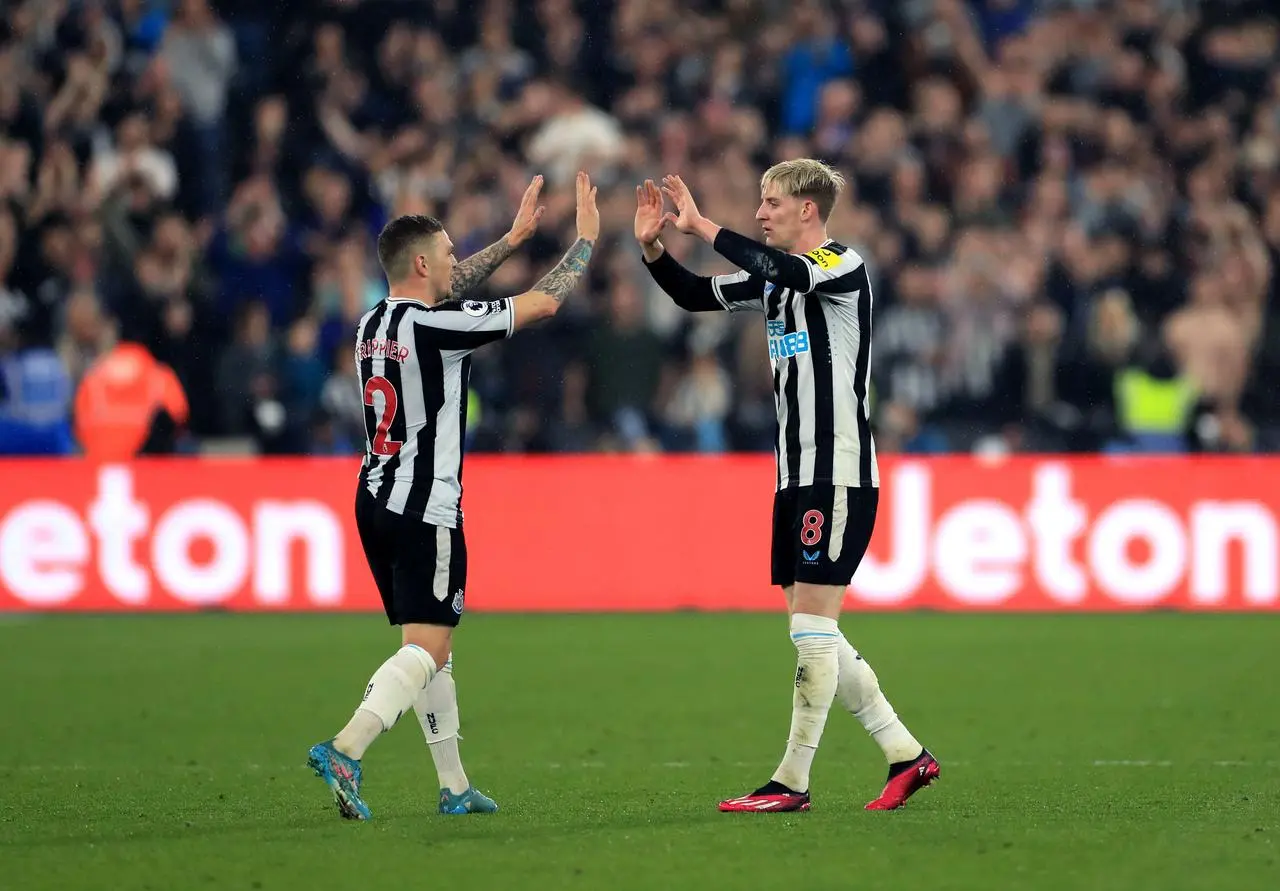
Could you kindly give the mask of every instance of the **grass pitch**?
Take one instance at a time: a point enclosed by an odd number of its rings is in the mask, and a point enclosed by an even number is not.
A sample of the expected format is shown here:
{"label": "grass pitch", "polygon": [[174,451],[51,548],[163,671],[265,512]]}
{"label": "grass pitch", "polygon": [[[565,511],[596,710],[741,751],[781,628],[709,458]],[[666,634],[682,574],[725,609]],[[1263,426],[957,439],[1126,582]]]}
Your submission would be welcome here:
{"label": "grass pitch", "polygon": [[1262,616],[909,616],[846,616],[842,627],[876,669],[890,700],[942,762],[943,779],[895,814],[863,812],[885,779],[880,754],[850,716],[833,710],[815,767],[813,812],[793,815],[721,815],[714,804],[766,781],[782,750],[788,726],[794,652],[777,615],[468,616],[458,636],[456,662],[468,774],[503,807],[494,816],[438,817],[434,771],[412,715],[374,745],[364,763],[371,824],[340,822],[323,785],[304,767],[306,748],[344,724],[372,671],[397,642],[380,617],[224,616],[0,619],[0,740],[0,887],[14,891],[100,889],[609,889],[818,888],[1257,889],[1280,887],[1280,619]]}

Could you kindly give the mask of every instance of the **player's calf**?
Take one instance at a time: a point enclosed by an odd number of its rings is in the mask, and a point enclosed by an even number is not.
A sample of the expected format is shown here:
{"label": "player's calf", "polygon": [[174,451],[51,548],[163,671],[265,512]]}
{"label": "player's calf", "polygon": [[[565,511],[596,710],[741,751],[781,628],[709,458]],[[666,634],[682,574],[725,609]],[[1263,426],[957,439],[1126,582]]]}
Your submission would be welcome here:
{"label": "player's calf", "polygon": [[923,747],[905,726],[881,690],[876,673],[867,662],[842,635],[838,643],[839,673],[836,695],[841,704],[856,718],[881,749],[890,764],[912,761],[921,754]]}
{"label": "player's calf", "polygon": [[839,669],[837,644],[840,635],[835,619],[798,612],[791,619],[791,637],[797,651],[797,665],[793,695],[793,714],[786,753],[772,779],[791,790],[808,791],[810,769],[824,729],[831,704],[835,696]]}
{"label": "player's calf", "polygon": [[339,752],[357,761],[361,759],[369,746],[382,732],[389,730],[412,705],[419,692],[427,685],[436,673],[436,663],[422,647],[409,643],[400,649],[377,670],[368,683],[361,703],[346,726],[334,739],[334,746]]}
{"label": "player's calf", "polygon": [[334,739],[314,746],[309,751],[308,764],[330,789],[340,812],[346,818],[368,820],[371,814],[358,792],[362,776],[360,761],[368,747],[383,732],[393,726],[404,712],[411,708],[416,697],[436,673],[436,663],[422,647],[410,644],[403,647],[379,667],[366,686],[364,697],[347,724]]}

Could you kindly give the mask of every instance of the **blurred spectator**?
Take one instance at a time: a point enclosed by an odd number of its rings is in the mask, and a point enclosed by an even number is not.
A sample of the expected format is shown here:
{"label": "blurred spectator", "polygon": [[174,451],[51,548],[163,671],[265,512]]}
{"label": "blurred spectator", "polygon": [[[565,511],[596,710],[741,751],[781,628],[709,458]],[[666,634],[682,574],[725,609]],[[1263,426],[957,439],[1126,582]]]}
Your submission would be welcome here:
{"label": "blurred spectator", "polygon": [[86,457],[95,461],[121,461],[143,454],[166,454],[176,450],[181,429],[188,421],[188,405],[181,384],[171,369],[155,360],[143,345],[128,340],[123,340],[89,367],[76,392],[74,414],[76,435]]}
{"label": "blurred spectator", "polygon": [[224,227],[215,234],[209,248],[209,259],[220,284],[218,305],[221,312],[230,317],[245,300],[261,300],[267,306],[273,326],[283,326],[293,322],[301,308],[297,296],[302,277],[304,257],[296,235],[282,209],[278,195],[268,178],[256,178],[247,181],[239,187],[226,211]]}
{"label": "blurred spectator", "polygon": [[620,157],[623,145],[621,131],[616,121],[608,114],[589,105],[571,85],[564,83],[545,84],[534,82],[527,90],[548,91],[549,97],[537,100],[544,122],[536,131],[527,148],[528,161],[546,172],[547,182],[553,186],[569,184],[578,169],[591,169],[600,181],[607,184],[611,181],[610,168]]}
{"label": "blurred spectator", "polygon": [[821,97],[826,82],[853,74],[854,62],[847,42],[821,5],[811,0],[805,0],[791,8],[791,45],[782,61],[782,131],[787,134],[806,134],[813,128],[816,113],[815,98]]}
{"label": "blurred spectator", "polygon": [[67,372],[56,353],[47,347],[23,344],[13,325],[0,318],[0,455],[62,455],[75,450],[68,418],[72,388]]}
{"label": "blurred spectator", "polygon": [[199,161],[200,207],[205,214],[214,212],[218,201],[223,197],[226,167],[222,154],[226,140],[223,127],[229,85],[237,64],[236,44],[231,30],[217,19],[207,0],[177,0],[172,18],[163,37],[160,54],[167,75],[181,99],[182,105],[194,128]]}
{"label": "blurred spectator", "polygon": [[667,432],[664,438],[666,447],[681,451],[722,452],[728,449],[726,422],[732,404],[732,386],[729,376],[719,362],[708,339],[695,335],[687,370],[679,379],[662,413]]}
{"label": "blurred spectator", "polygon": [[114,145],[105,146],[99,150],[90,167],[88,189],[92,195],[112,193],[121,181],[134,177],[140,178],[151,195],[163,201],[173,200],[177,189],[177,170],[172,156],[166,151],[152,145],[146,115],[134,109],[117,125]]}
{"label": "blurred spectator", "polygon": [[317,326],[311,318],[304,317],[293,324],[288,331],[280,367],[281,397],[286,414],[293,428],[297,451],[305,451],[306,436],[320,408],[322,394],[326,381],[326,366],[319,353]]}
{"label": "blurred spectator", "polygon": [[650,451],[656,447],[653,425],[664,365],[662,343],[644,323],[643,306],[638,288],[631,280],[616,283],[609,299],[609,316],[589,336],[587,344],[588,387],[587,402],[592,418],[607,431],[605,440],[613,449]]}
{"label": "blurred spectator", "polygon": [[280,435],[285,423],[285,409],[276,399],[280,388],[276,374],[277,356],[271,333],[271,321],[268,308],[257,301],[243,304],[239,309],[232,342],[222,355],[216,373],[216,389],[220,398],[221,428],[226,434],[239,437],[252,436],[274,439]]}
{"label": "blurred spectator", "polygon": [[64,331],[58,343],[58,356],[67,372],[73,388],[78,387],[89,368],[115,345],[116,335],[114,323],[105,316],[101,303],[92,291],[86,289],[78,292],[71,297],[66,307]]}
{"label": "blurred spectator", "polygon": [[350,359],[349,350],[343,347],[333,361],[334,369],[325,381],[321,393],[321,408],[329,428],[329,434],[335,450],[340,450],[344,443],[348,452],[355,450],[357,446],[362,448],[365,435],[365,409],[363,396],[354,364]]}

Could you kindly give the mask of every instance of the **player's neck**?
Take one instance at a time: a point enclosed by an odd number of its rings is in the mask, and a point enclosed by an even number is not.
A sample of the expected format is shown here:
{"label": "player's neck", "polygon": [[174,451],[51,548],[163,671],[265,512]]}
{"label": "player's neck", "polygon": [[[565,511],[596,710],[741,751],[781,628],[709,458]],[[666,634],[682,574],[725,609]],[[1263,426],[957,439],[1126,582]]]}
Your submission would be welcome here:
{"label": "player's neck", "polygon": [[825,228],[812,232],[806,233],[798,239],[790,253],[797,254],[804,254],[823,246],[826,242],[830,240],[826,232]]}
{"label": "player's neck", "polygon": [[430,294],[412,289],[400,287],[392,287],[387,298],[389,302],[413,302],[429,307],[441,302],[433,298]]}

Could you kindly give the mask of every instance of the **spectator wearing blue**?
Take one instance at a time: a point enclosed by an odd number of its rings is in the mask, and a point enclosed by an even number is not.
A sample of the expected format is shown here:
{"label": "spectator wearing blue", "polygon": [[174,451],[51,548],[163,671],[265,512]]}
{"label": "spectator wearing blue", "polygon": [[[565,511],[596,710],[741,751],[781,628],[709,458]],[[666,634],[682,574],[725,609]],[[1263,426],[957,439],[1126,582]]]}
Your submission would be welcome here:
{"label": "spectator wearing blue", "polygon": [[284,214],[274,187],[267,178],[259,176],[242,183],[227,210],[224,226],[215,236],[209,248],[209,260],[220,282],[219,305],[226,318],[231,318],[245,300],[260,300],[267,305],[273,326],[284,327],[296,318],[299,309],[297,297],[305,268],[305,258],[297,238]]}
{"label": "spectator wearing blue", "polygon": [[828,18],[816,4],[806,2],[795,10],[795,26],[796,42],[782,60],[782,131],[788,135],[806,134],[811,130],[816,119],[818,100],[824,85],[831,80],[850,76],[854,71],[854,59],[836,18]]}
{"label": "spectator wearing blue", "polygon": [[19,332],[12,326],[0,321],[0,455],[67,455],[75,451],[69,420],[72,387],[69,376],[57,353],[47,346],[23,346]]}

